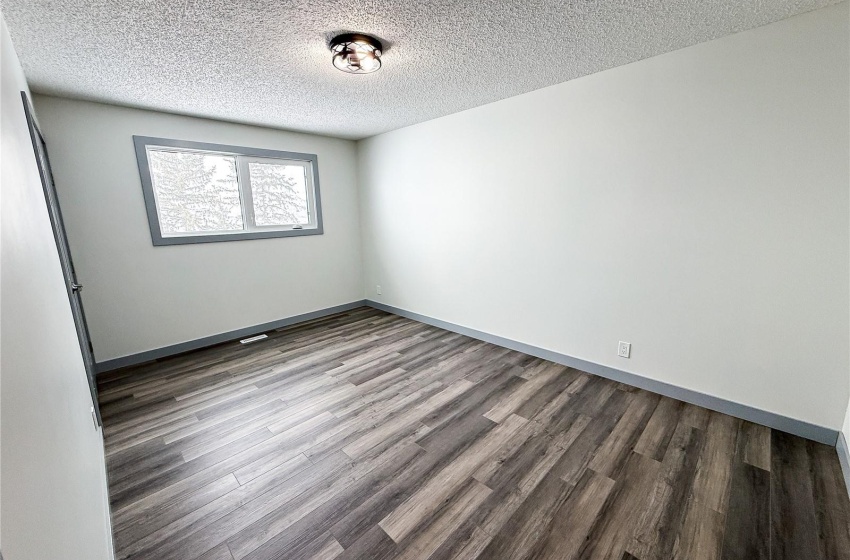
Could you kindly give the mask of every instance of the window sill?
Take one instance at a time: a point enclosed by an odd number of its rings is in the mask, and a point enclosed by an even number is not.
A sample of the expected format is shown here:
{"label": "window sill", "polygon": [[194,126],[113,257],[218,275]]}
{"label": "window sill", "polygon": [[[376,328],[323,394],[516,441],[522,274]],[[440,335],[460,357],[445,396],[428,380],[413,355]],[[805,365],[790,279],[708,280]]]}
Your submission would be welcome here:
{"label": "window sill", "polygon": [[233,241],[276,238],[315,235],[319,235],[323,234],[323,229],[320,225],[320,227],[297,229],[262,231],[251,231],[239,233],[202,235],[179,236],[159,237],[153,234],[152,239],[154,246],[161,246],[204,243],[226,242]]}

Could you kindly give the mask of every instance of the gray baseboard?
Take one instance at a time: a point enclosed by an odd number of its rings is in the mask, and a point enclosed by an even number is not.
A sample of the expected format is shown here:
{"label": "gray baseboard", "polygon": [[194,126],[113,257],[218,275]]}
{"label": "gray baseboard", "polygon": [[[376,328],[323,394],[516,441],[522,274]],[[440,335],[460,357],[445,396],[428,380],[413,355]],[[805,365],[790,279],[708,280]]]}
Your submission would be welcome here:
{"label": "gray baseboard", "polygon": [[839,433],[837,430],[817,425],[714,396],[702,393],[588,361],[481,331],[367,299],[366,303],[371,307],[514,350],[561,364],[583,371],[716,411],[832,446],[836,445]]}
{"label": "gray baseboard", "polygon": [[122,357],[95,363],[97,374],[166,357],[230,341],[244,338],[272,330],[346,311],[368,305],[364,299],[348,303],[245,328],[230,331]]}
{"label": "gray baseboard", "polygon": [[850,496],[850,448],[844,434],[839,432],[836,448],[845,482],[845,488]]}
{"label": "gray baseboard", "polygon": [[214,335],[97,363],[96,368],[97,374],[158,359],[246,337],[368,305],[381,310],[514,350],[545,359],[613,380],[730,415],[819,442],[838,447],[844,473],[850,488],[850,458],[846,442],[836,430],[695,391],[563,354],[399,308],[370,300],[360,300],[270,322]]}

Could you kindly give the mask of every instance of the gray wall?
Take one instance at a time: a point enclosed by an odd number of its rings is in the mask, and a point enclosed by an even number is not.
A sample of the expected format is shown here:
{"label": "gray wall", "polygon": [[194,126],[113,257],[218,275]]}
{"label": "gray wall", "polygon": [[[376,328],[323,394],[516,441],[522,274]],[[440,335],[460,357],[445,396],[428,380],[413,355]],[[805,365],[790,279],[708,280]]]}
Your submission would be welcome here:
{"label": "gray wall", "polygon": [[[37,95],[35,101],[51,156],[74,259],[84,288],[83,298],[98,362],[272,321],[362,299],[360,232],[355,164],[355,144],[350,141]],[[324,227],[324,235],[159,247],[152,246],[132,139],[132,134],[318,154]]]}
{"label": "gray wall", "polygon": [[[848,205],[850,173],[848,125],[848,7],[846,3],[368,139],[358,144],[366,294],[369,299],[836,430],[841,428],[848,402],[850,358]],[[616,356],[619,340],[632,342],[631,360]]]}
{"label": "gray wall", "polygon": [[0,532],[3,555],[8,560],[106,560],[113,557],[101,432],[95,430],[90,414],[91,400],[69,303],[19,92],[27,87],[4,21],[0,34],[2,91],[0,124],[2,159],[2,189],[0,193],[0,304],[0,383],[2,390],[0,397],[0,473],[2,525]]}

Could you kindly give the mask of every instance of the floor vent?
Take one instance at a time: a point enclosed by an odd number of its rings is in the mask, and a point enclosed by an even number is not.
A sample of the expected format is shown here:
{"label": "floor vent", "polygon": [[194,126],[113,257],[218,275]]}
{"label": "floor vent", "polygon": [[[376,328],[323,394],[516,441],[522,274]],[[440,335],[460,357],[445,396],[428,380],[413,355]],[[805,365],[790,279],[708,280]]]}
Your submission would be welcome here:
{"label": "floor vent", "polygon": [[259,335],[240,340],[241,345],[242,344],[247,344],[261,340],[266,339],[268,335],[264,334]]}

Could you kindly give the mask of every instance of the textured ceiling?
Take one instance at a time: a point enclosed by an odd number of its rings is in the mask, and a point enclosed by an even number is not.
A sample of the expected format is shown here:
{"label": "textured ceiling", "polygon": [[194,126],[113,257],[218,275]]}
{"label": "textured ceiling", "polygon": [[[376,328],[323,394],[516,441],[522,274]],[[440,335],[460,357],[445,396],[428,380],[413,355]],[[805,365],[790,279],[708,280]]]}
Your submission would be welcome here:
{"label": "textured ceiling", "polygon": [[[832,0],[500,0],[296,1],[274,0],[2,0],[2,9],[32,89],[37,92],[357,139],[416,123],[775,21],[836,2]],[[366,32],[379,37],[387,46],[383,68],[373,75],[348,75],[333,68],[327,44],[332,35],[344,31]]]}

